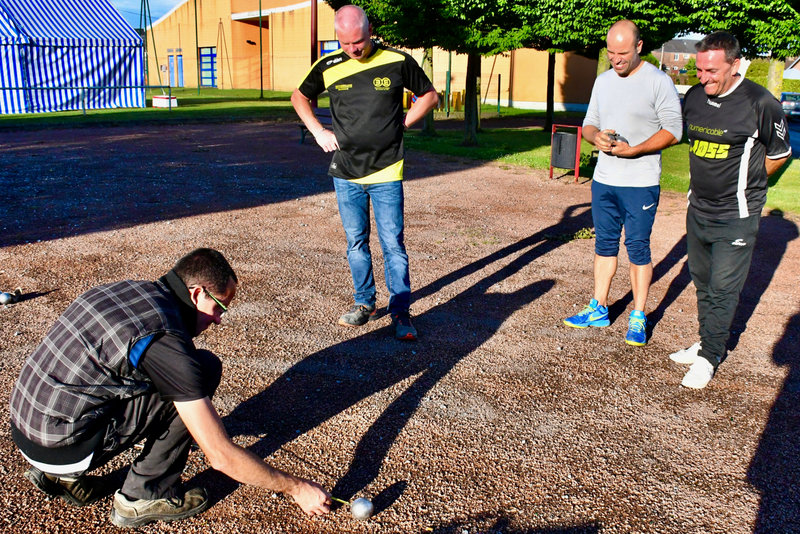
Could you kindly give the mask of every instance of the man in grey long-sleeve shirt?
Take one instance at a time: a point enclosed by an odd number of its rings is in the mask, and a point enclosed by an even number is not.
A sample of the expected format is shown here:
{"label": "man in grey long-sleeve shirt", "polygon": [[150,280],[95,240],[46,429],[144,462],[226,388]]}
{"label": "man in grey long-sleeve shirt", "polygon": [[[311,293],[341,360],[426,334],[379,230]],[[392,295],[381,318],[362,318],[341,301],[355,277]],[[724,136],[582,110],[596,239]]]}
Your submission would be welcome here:
{"label": "man in grey long-sleeve shirt", "polygon": [[667,75],[639,57],[643,44],[637,26],[629,20],[620,20],[611,26],[607,36],[608,55],[612,69],[600,75],[595,82],[583,126],[583,137],[599,149],[599,156],[592,183],[592,212],[596,235],[594,266],[594,297],[580,313],[564,320],[565,325],[578,328],[609,326],[608,296],[612,279],[616,272],[621,232],[625,227],[625,244],[629,258],[634,307],[630,315],[626,341],[629,345],[642,346],[647,343],[645,308],[653,271],[650,250],[650,236],[660,195],[661,150],[678,142],[682,134],[682,122],[679,98],[673,83]]}

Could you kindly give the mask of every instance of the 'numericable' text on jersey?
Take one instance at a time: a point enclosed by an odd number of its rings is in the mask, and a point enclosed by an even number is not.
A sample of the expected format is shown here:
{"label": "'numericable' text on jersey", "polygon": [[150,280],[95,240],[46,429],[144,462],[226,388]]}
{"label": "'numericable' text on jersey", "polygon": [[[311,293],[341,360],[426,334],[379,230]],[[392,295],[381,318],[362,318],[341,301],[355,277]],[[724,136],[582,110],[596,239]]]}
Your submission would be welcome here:
{"label": "'numericable' text on jersey", "polygon": [[327,90],[329,94],[333,129],[340,149],[335,152],[329,168],[329,175],[364,183],[380,183],[402,179],[403,153],[403,92],[406,87],[419,96],[433,88],[431,83],[412,56],[374,42],[370,56],[362,61],[352,59],[342,51],[324,56],[314,64],[298,88],[303,95],[310,99]]}
{"label": "'numericable' text on jersey", "polygon": [[685,95],[684,116],[690,147],[690,180],[689,203],[701,216],[711,219],[724,219],[743,218],[760,212],[766,202],[767,180],[764,158],[779,159],[792,154],[785,116],[779,102],[764,88],[744,78],[727,93],[716,97],[706,95],[702,85],[695,85]]}

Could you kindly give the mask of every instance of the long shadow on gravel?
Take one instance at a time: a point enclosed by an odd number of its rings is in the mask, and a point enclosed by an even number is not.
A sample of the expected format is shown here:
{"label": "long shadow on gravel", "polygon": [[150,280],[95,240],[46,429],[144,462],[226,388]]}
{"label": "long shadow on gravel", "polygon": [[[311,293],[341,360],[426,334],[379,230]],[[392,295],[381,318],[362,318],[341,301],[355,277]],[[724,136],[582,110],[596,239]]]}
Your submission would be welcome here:
{"label": "long shadow on gravel", "polygon": [[[774,348],[772,358],[775,365],[788,367],[788,373],[782,388],[775,401],[748,471],[748,480],[760,493],[761,497],[754,532],[760,534],[783,532],[800,532],[800,490],[797,485],[800,478],[800,407],[800,355],[797,350],[800,343],[800,311],[789,320],[783,336]],[[797,301],[792,304],[796,310]]]}
{"label": "long shadow on gravel", "polygon": [[149,126],[60,130],[56,132],[24,132],[15,137],[0,131],[0,182],[4,195],[4,208],[0,213],[0,247],[126,227],[185,217],[275,203],[332,190],[322,151],[306,145],[299,145],[295,125],[257,124],[188,125],[165,127]]}
{"label": "long shadow on gravel", "polygon": [[488,514],[481,514],[468,520],[446,525],[439,526],[433,530],[433,534],[461,534],[465,532],[470,532],[477,528],[479,532],[510,534],[595,534],[600,532],[600,525],[596,523],[552,528],[528,528],[517,526],[518,521],[506,516],[502,511],[494,515]]}
{"label": "long shadow on gravel", "polygon": [[[739,338],[746,328],[748,321],[752,316],[762,296],[767,289],[787,249],[788,243],[798,237],[798,228],[796,224],[789,220],[782,217],[782,212],[771,212],[769,216],[762,217],[752,262],[748,276],[745,283],[731,328],[731,336],[727,344],[728,351],[734,350],[738,344]],[[790,306],[797,303],[785,303]]]}
{"label": "long shadow on gravel", "polygon": [[[798,237],[798,229],[796,224],[782,217],[780,212],[773,212],[761,218],[760,226],[749,274],[745,283],[731,328],[731,335],[727,344],[727,351],[733,351],[753,314],[762,296],[767,289],[786,251],[789,242]],[[687,287],[691,282],[687,260],[683,264],[680,271],[670,283],[666,293],[655,309],[648,314],[648,338],[668,308]],[[686,259],[687,249],[685,234],[661,261],[653,267],[653,284],[664,276],[679,262]],[[625,295],[609,307],[610,315],[616,317],[622,314],[633,300],[632,292],[628,291]],[[695,331],[686,333],[686,346],[690,345],[699,338]]]}
{"label": "long shadow on gravel", "polygon": [[[372,424],[356,446],[354,460],[331,493],[346,500],[374,480],[390,447],[430,390],[462,359],[490,338],[513,312],[545,295],[556,283],[548,279],[536,281],[512,293],[492,293],[491,288],[563,244],[556,236],[575,232],[592,222],[587,203],[567,208],[560,222],[446,275],[415,292],[414,300],[435,293],[447,285],[482,269],[498,265],[496,270],[450,300],[415,318],[423,335],[418,343],[395,341],[387,328],[365,334],[310,355],[292,367],[262,392],[243,402],[223,420],[231,435],[262,436],[250,449],[263,457],[268,456],[300,435],[379,392],[404,380],[413,379],[405,389]],[[232,483],[221,483],[222,477],[209,477],[207,469],[195,482],[209,487],[212,500],[221,499],[236,487]],[[499,263],[518,252],[517,257],[505,264]]]}
{"label": "long shadow on gravel", "polygon": [[[34,132],[0,132],[0,187],[3,193],[3,208],[0,212],[0,247],[121,228],[185,217],[265,205],[331,191],[332,183],[326,172],[331,158],[313,143],[300,144],[297,124],[255,123],[193,124],[166,126],[145,125],[105,128],[98,127]],[[439,171],[412,162],[409,179],[430,177]],[[462,164],[472,166],[483,165],[482,161],[463,159]]]}

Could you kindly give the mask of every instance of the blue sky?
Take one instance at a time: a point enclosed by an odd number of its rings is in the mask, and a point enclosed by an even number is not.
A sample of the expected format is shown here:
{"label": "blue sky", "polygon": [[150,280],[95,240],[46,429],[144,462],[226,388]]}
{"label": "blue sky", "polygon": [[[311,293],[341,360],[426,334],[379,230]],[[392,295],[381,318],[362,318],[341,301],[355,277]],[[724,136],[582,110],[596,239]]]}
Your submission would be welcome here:
{"label": "blue sky", "polygon": [[[140,15],[142,4],[142,0],[110,0],[110,2],[123,16],[128,21],[131,26],[135,28],[139,26]],[[184,0],[148,0],[153,23],[154,22],[174,7]]]}

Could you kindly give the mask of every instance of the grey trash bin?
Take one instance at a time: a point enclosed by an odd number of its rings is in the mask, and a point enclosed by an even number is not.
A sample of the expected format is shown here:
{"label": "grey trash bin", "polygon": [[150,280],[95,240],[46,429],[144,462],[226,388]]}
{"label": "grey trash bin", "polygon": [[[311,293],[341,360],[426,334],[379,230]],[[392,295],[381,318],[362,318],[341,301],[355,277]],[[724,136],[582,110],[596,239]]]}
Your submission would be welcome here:
{"label": "grey trash bin", "polygon": [[576,161],[577,138],[577,134],[568,132],[554,132],[551,151],[551,165],[556,168],[574,170]]}

